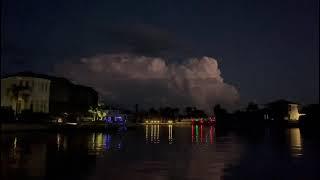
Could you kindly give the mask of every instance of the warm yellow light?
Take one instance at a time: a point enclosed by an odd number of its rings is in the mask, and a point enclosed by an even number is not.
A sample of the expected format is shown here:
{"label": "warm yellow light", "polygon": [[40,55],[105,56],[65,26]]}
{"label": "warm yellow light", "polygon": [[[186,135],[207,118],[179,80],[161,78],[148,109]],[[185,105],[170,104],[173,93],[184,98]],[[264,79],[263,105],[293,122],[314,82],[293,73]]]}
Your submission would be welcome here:
{"label": "warm yellow light", "polygon": [[300,116],[304,115],[302,114],[300,114],[298,109],[298,105],[296,104],[290,104],[289,107],[289,112],[288,112],[289,114],[288,119],[291,120],[298,121]]}
{"label": "warm yellow light", "polygon": [[17,137],[15,137],[14,140],[14,150],[16,150],[17,141]]}
{"label": "warm yellow light", "polygon": [[291,152],[293,156],[298,156],[302,155],[303,149],[303,144],[301,136],[300,129],[298,128],[291,128],[293,129],[289,129],[290,143]]}
{"label": "warm yellow light", "polygon": [[173,123],[170,119],[168,122],[169,124]]}
{"label": "warm yellow light", "polygon": [[157,125],[157,143],[161,142],[160,141],[159,134],[159,129],[160,131],[159,125]]}
{"label": "warm yellow light", "polygon": [[168,125],[169,131],[168,129],[169,135],[168,136],[169,144],[172,144],[173,143],[172,132],[172,125]]}
{"label": "warm yellow light", "polygon": [[97,134],[95,143],[96,143],[95,149],[98,150],[102,149],[103,143],[104,143],[103,138],[104,140],[103,135],[104,134],[100,133],[98,134]]}
{"label": "warm yellow light", "polygon": [[153,143],[154,135],[154,125],[151,125],[151,138],[150,142]]}
{"label": "warm yellow light", "polygon": [[61,136],[58,132],[57,136],[56,140],[57,139],[56,141],[57,145],[57,149],[60,150],[61,138]]}
{"label": "warm yellow light", "polygon": [[149,123],[149,121],[145,121],[145,123]]}
{"label": "warm yellow light", "polygon": [[145,141],[148,142],[148,140],[149,132],[148,134],[149,125],[146,125],[145,128]]}
{"label": "warm yellow light", "polygon": [[62,118],[58,118],[57,122],[60,123],[62,123],[62,121],[63,123]]}

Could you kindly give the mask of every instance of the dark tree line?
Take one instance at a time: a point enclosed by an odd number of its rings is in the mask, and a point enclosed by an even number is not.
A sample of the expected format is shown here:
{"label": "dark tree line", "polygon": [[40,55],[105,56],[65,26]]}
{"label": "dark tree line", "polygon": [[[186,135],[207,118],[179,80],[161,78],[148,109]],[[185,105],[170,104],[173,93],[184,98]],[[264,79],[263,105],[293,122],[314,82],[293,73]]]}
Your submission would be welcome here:
{"label": "dark tree line", "polygon": [[[254,128],[263,127],[266,125],[274,125],[281,126],[288,125],[288,119],[285,119],[289,116],[288,112],[289,108],[288,105],[289,101],[283,100],[278,100],[265,105],[262,109],[259,105],[252,102],[249,103],[245,109],[241,110],[237,110],[232,113],[230,113],[220,105],[216,105],[214,108],[214,113],[217,121],[217,125],[223,127],[233,127]],[[317,127],[320,125],[319,118],[319,104],[312,104],[310,105],[306,105],[299,109],[299,113],[302,114],[296,124],[297,126],[310,128],[313,127]]]}
{"label": "dark tree line", "polygon": [[183,109],[184,108],[181,109],[176,107],[172,107],[166,106],[167,107],[162,107],[158,108],[158,109],[153,107],[147,110],[138,110],[137,106],[136,108],[136,112],[135,113],[138,121],[141,121],[146,118],[151,118],[149,119],[155,118],[159,119],[162,121],[169,121],[167,120],[180,121],[181,119],[188,118],[203,118],[207,117],[207,114],[202,110],[198,109],[195,107],[187,107]]}

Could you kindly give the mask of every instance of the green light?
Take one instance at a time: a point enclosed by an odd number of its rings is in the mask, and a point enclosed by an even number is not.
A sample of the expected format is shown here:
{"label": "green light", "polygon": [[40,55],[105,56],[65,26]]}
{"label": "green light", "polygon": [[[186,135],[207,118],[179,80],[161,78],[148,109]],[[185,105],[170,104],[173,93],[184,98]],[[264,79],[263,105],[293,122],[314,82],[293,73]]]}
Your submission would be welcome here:
{"label": "green light", "polygon": [[198,144],[198,125],[196,125],[196,141]]}

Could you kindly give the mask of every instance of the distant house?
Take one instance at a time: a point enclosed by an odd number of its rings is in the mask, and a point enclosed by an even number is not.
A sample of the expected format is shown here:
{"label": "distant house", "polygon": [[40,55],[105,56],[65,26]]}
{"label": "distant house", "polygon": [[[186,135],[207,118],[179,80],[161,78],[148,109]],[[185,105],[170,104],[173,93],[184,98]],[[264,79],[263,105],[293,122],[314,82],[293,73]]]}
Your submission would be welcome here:
{"label": "distant house", "polygon": [[294,102],[292,102],[285,100],[279,100],[267,104],[266,106],[264,118],[268,120],[281,120],[298,121],[300,116],[303,115],[299,113],[299,104]]}
{"label": "distant house", "polygon": [[1,107],[11,107],[15,112],[20,113],[24,110],[30,110],[33,112],[37,112],[57,114],[65,112],[87,112],[90,106],[96,106],[98,102],[98,93],[93,89],[89,87],[72,84],[68,79],[29,72],[23,72],[5,76],[1,80]]}

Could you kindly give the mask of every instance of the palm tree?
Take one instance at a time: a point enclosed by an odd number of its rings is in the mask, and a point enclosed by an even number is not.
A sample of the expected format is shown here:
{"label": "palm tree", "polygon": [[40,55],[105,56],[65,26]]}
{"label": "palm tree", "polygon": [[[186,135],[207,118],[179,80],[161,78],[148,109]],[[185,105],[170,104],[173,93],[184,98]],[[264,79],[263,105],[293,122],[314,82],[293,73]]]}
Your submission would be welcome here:
{"label": "palm tree", "polygon": [[186,116],[189,118],[192,116],[193,108],[191,107],[186,107],[185,110]]}
{"label": "palm tree", "polygon": [[150,108],[148,114],[149,118],[156,118],[154,117],[158,116],[158,111],[154,108]]}
{"label": "palm tree", "polygon": [[172,112],[173,110],[173,117],[175,121],[179,116],[179,110],[180,112],[179,108],[173,108]]}
{"label": "palm tree", "polygon": [[15,113],[17,114],[20,109],[20,107],[18,111],[18,103],[19,99],[21,99],[25,102],[27,101],[30,95],[30,93],[26,91],[30,91],[30,87],[26,86],[19,85],[13,84],[8,90],[8,94],[10,94],[11,98],[14,100],[15,104]]}
{"label": "palm tree", "polygon": [[93,121],[96,121],[96,119],[98,112],[96,111],[98,111],[96,106],[96,108],[90,107],[91,108],[87,111],[93,115]]}
{"label": "palm tree", "polygon": [[93,121],[95,121],[99,119],[100,120],[101,120],[105,117],[106,117],[108,112],[102,110],[101,106],[98,105],[97,107],[89,107],[91,108],[87,111],[93,115]]}

